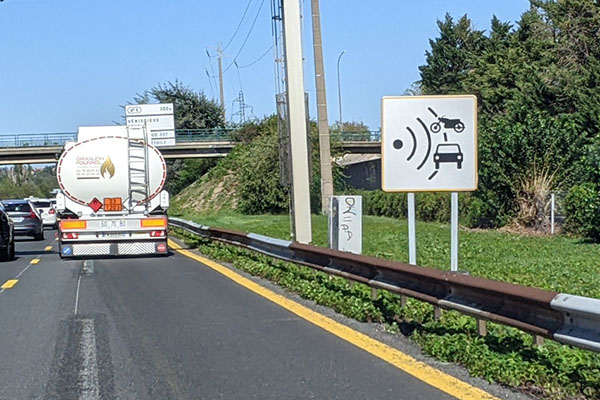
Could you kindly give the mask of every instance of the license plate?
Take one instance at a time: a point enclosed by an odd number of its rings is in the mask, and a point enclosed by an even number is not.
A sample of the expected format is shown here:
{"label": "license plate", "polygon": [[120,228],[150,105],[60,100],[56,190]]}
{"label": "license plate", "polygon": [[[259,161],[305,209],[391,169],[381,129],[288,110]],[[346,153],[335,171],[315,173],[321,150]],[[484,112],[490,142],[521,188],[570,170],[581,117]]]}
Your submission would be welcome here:
{"label": "license plate", "polygon": [[116,220],[101,220],[100,223],[100,227],[109,229],[114,228],[125,228],[127,225],[126,220],[120,219]]}
{"label": "license plate", "polygon": [[129,233],[121,232],[103,232],[105,233],[101,233],[101,237],[104,238],[125,238],[129,236],[130,235]]}
{"label": "license plate", "polygon": [[12,222],[21,222],[25,219],[22,217],[15,217],[11,219],[14,221]]}

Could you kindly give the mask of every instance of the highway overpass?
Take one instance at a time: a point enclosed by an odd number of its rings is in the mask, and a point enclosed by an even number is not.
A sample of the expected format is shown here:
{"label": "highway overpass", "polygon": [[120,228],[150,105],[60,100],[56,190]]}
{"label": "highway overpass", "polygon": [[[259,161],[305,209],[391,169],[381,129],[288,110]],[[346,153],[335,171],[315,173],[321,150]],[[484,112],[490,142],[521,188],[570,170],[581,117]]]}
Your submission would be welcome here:
{"label": "highway overpass", "polygon": [[[0,135],[0,165],[48,163],[55,163],[61,155],[65,142],[75,140],[77,133],[67,133],[45,134],[9,135]],[[230,129],[213,130],[181,130],[177,132],[177,145],[159,148],[166,159],[213,158],[222,157],[229,153],[238,143],[235,139],[234,131]],[[358,134],[346,134],[340,142],[342,150],[347,153],[360,154],[379,154],[381,150],[378,131]]]}

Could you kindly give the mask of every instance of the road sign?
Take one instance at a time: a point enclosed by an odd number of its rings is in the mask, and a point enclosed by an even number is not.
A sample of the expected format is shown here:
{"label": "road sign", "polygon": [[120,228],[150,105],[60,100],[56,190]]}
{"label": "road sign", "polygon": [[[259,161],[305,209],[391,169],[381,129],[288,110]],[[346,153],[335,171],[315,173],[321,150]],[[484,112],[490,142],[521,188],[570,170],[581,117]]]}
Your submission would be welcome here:
{"label": "road sign", "polygon": [[144,104],[128,105],[125,107],[126,115],[126,124],[130,127],[140,127],[145,125],[148,130],[148,135],[151,143],[157,147],[175,145],[175,135],[174,110],[172,102],[165,104]]}
{"label": "road sign", "polygon": [[125,106],[126,116],[153,115],[171,115],[174,113],[173,104],[171,103],[166,103],[164,104],[143,104],[129,105]]}
{"label": "road sign", "polygon": [[176,141],[174,137],[172,138],[162,139],[158,139],[152,138],[150,143],[156,147],[169,146],[174,146],[176,145]]}
{"label": "road sign", "polygon": [[173,115],[159,115],[157,116],[130,116],[126,117],[127,126],[132,127],[142,127],[145,123],[150,131],[163,130],[175,130]]}
{"label": "road sign", "polygon": [[362,196],[330,196],[329,226],[330,242],[330,248],[357,254],[361,254],[362,250]]}
{"label": "road sign", "polygon": [[382,105],[382,190],[389,192],[448,191],[472,191],[477,189],[477,104],[476,97],[471,95],[440,96],[383,97]]}

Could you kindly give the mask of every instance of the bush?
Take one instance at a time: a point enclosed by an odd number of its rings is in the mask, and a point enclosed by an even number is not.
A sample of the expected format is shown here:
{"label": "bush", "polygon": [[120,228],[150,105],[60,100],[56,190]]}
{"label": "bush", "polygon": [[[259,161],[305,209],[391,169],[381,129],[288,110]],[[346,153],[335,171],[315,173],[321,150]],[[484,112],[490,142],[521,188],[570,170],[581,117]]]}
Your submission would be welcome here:
{"label": "bush", "polygon": [[[407,218],[407,197],[406,193],[390,193],[379,190],[375,191],[359,191],[353,190],[347,194],[361,195],[363,199],[363,214],[367,215],[382,216],[396,218]],[[416,218],[422,221],[428,222],[432,221],[441,222],[450,222],[450,193],[444,193],[422,192],[415,195],[415,206]],[[461,193],[459,196],[459,214],[462,219],[461,223],[468,226],[479,226],[480,218],[483,212],[484,202],[476,198],[471,193]]]}
{"label": "bush", "polygon": [[586,183],[573,186],[569,191],[565,199],[565,211],[566,215],[564,227],[566,231],[588,237],[596,241],[600,241],[600,193],[597,186],[591,183]]}

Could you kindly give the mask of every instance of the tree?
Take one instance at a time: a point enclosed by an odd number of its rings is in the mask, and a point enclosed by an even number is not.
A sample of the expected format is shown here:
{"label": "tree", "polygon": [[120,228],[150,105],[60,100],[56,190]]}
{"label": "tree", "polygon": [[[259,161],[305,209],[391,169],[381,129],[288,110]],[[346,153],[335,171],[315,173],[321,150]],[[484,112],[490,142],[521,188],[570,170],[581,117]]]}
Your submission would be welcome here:
{"label": "tree", "polygon": [[464,89],[462,83],[473,67],[474,57],[479,54],[483,46],[485,38],[482,31],[474,30],[470,21],[465,14],[455,23],[450,15],[446,14],[444,21],[438,21],[437,24],[440,31],[440,37],[434,40],[430,40],[431,51],[426,51],[426,64],[419,67],[421,78],[420,84],[424,94],[442,94],[461,93]]}
{"label": "tree", "polygon": [[173,103],[175,110],[175,123],[176,129],[200,129],[221,128],[226,126],[221,107],[214,101],[208,99],[202,91],[196,92],[176,80],[174,83],[168,82],[165,84],[161,84],[134,97],[134,104],[142,104],[149,103],[153,100],[160,103]]}
{"label": "tree", "polygon": [[473,29],[466,15],[455,21],[448,15],[438,23],[440,36],[430,41],[431,49],[426,52],[426,64],[419,67],[421,74],[420,86],[423,94],[475,93],[479,101],[480,185],[476,194],[479,218],[491,225],[502,225],[518,213],[517,197],[522,195],[523,187],[534,188],[533,182],[549,182],[542,177],[552,177],[552,190],[580,183],[592,174],[580,172],[593,170],[585,160],[593,160],[596,147],[589,146],[600,132],[600,6],[596,0],[531,0],[531,8],[523,14],[515,27],[494,17],[488,34]]}
{"label": "tree", "polygon": [[[209,129],[226,127],[221,107],[214,101],[207,99],[203,92],[196,92],[176,80],[174,83],[159,84],[155,87],[145,91],[134,98],[134,104],[145,104],[155,101],[161,103],[173,103],[175,111],[175,129]],[[167,161],[167,176],[166,189],[174,196],[205,173],[216,163],[212,160],[200,159],[192,159],[188,160]]]}

